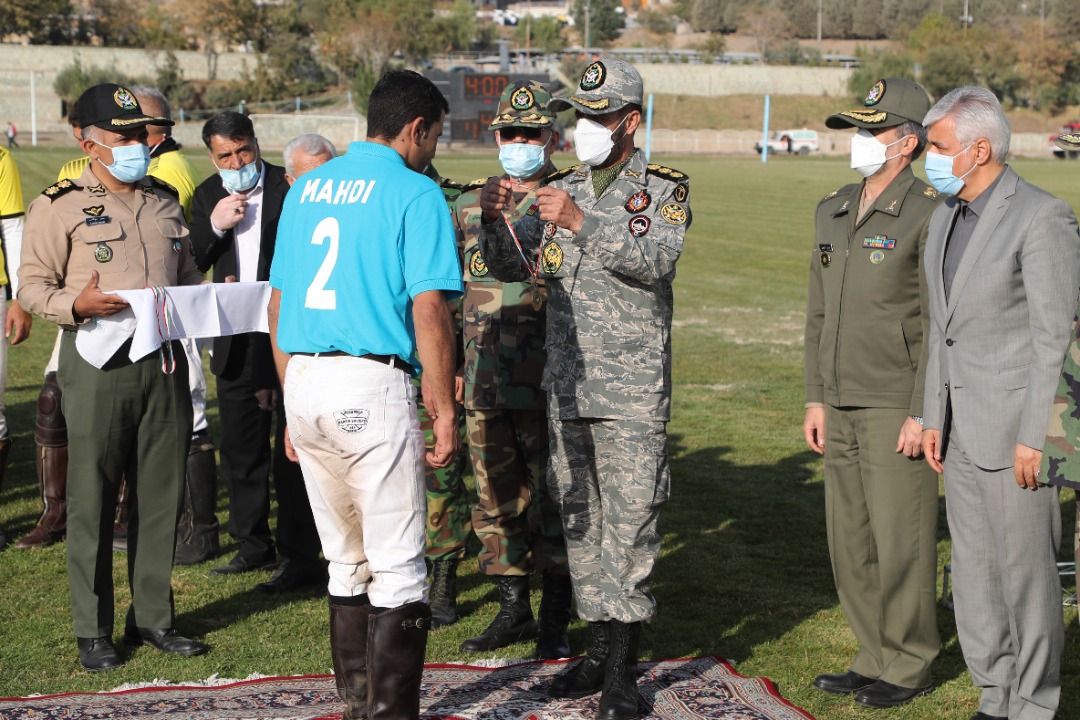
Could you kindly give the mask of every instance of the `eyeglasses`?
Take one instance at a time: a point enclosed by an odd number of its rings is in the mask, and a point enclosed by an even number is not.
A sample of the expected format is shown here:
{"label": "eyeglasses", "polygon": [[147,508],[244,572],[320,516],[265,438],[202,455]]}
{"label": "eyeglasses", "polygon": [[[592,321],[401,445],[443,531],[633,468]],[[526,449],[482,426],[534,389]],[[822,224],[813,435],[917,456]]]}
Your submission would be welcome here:
{"label": "eyeglasses", "polygon": [[523,139],[527,141],[538,140],[542,137],[544,130],[540,128],[520,127],[509,126],[499,129],[500,138],[505,141],[509,141]]}

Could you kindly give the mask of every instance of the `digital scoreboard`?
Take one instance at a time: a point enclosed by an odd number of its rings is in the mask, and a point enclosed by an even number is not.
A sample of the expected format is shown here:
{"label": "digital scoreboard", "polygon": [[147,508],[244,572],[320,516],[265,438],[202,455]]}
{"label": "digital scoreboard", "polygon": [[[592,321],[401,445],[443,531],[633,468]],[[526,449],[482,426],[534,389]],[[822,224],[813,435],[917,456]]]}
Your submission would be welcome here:
{"label": "digital scoreboard", "polygon": [[494,144],[493,133],[488,129],[495,116],[501,94],[510,83],[522,80],[534,80],[548,84],[549,80],[547,74],[525,73],[479,73],[459,71],[451,72],[448,85],[437,83],[446,95],[450,106],[449,123],[449,140],[453,142],[464,142],[486,144]]}

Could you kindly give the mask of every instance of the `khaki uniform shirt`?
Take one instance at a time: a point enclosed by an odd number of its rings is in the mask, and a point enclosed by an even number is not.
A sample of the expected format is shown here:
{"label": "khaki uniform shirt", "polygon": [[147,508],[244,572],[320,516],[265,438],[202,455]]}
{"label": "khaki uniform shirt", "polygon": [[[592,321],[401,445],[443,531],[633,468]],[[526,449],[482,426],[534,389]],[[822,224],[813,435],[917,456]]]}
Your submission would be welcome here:
{"label": "khaki uniform shirt", "polygon": [[907,408],[912,416],[922,416],[929,314],[923,259],[929,221],[940,200],[936,190],[916,178],[908,166],[884,190],[861,221],[857,220],[862,183],[848,185],[826,196],[817,207],[815,241],[810,254],[808,307],[805,336],[805,383],[807,403],[827,403],[835,407]]}
{"label": "khaki uniform shirt", "polygon": [[100,273],[99,285],[103,292],[150,287],[200,284],[206,281],[195,265],[182,209],[171,187],[153,178],[147,178],[136,183],[135,191],[118,196],[107,189],[88,167],[76,181],[63,180],[47,188],[29,205],[24,238],[18,300],[27,310],[50,321],[72,329],[86,318],[75,320],[73,302],[90,280],[93,270]]}
{"label": "khaki uniform shirt", "polygon": [[[596,197],[590,167],[577,165],[548,176],[544,184],[570,192],[585,217],[578,233],[541,221],[538,215],[527,215],[514,226],[530,266],[539,260],[539,276],[547,280],[548,297],[547,354],[543,384],[549,395],[549,409],[555,419],[623,419],[643,421],[667,421],[670,417],[671,379],[671,329],[675,268],[691,218],[689,203],[689,179],[684,173],[647,162],[640,149],[634,152],[611,184]],[[530,275],[504,221],[481,227],[480,246],[486,264],[501,281],[523,281]]]}

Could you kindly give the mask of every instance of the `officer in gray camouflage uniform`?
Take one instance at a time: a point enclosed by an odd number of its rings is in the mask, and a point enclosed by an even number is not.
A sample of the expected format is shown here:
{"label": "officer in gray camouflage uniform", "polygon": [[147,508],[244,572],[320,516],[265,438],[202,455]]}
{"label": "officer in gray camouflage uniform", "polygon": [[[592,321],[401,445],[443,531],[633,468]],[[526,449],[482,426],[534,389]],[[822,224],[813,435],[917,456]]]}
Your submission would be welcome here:
{"label": "officer in gray camouflage uniform", "polygon": [[[496,580],[501,608],[489,627],[479,636],[464,641],[462,651],[487,651],[535,637],[541,658],[564,658],[571,653],[566,630],[570,618],[571,586],[559,510],[547,489],[548,432],[541,378],[545,360],[546,290],[542,282],[501,283],[488,270],[478,246],[481,223],[480,192],[484,181],[466,187],[455,205],[455,224],[464,262],[465,413],[468,425],[470,454],[476,477],[478,502],[473,514],[473,527],[483,546],[478,560],[481,573]],[[546,86],[534,81],[517,81],[505,87],[492,125],[506,177],[516,182],[512,205],[507,210],[511,223],[535,211],[536,189],[556,169],[549,159],[554,147],[554,114],[546,107],[552,96]],[[539,633],[529,600],[529,577],[535,571],[543,572],[543,592],[539,615]]]}
{"label": "officer in gray camouflage uniform", "polygon": [[573,107],[578,118],[574,139],[578,156],[584,163],[553,174],[537,192],[538,211],[516,222],[512,232],[502,213],[514,204],[512,182],[492,177],[482,191],[483,222],[479,245],[489,270],[502,281],[535,281],[538,275],[546,279],[549,292],[547,358],[542,385],[548,392],[550,450],[549,485],[560,505],[578,614],[590,623],[592,640],[586,658],[552,684],[551,694],[578,698],[602,690],[599,718],[610,720],[638,717],[639,698],[635,675],[640,624],[656,615],[651,586],[660,544],[656,518],[669,493],[666,424],[670,416],[672,288],[675,268],[691,218],[687,175],[649,162],[633,143],[641,118],[643,84],[637,69],[621,60],[600,59],[587,67],[573,96],[553,99],[549,106],[554,112]]}

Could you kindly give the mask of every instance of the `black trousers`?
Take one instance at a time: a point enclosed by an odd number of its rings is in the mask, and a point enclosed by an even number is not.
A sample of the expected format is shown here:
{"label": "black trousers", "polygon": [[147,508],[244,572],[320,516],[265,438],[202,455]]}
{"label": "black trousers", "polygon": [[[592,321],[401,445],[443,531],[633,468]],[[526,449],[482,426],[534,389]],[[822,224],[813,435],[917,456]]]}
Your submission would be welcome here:
{"label": "black trousers", "polygon": [[[260,409],[254,394],[258,388],[253,380],[254,354],[268,351],[266,343],[250,334],[234,336],[226,368],[217,377],[217,390],[221,424],[220,464],[229,495],[229,533],[239,544],[239,554],[246,559],[264,557],[275,550],[269,527],[270,479],[272,474],[278,505],[277,547],[283,557],[302,566],[319,563],[320,544],[299,464],[287,460],[284,450],[285,412],[281,403],[273,413]],[[275,448],[271,451],[271,431],[275,438]]]}

